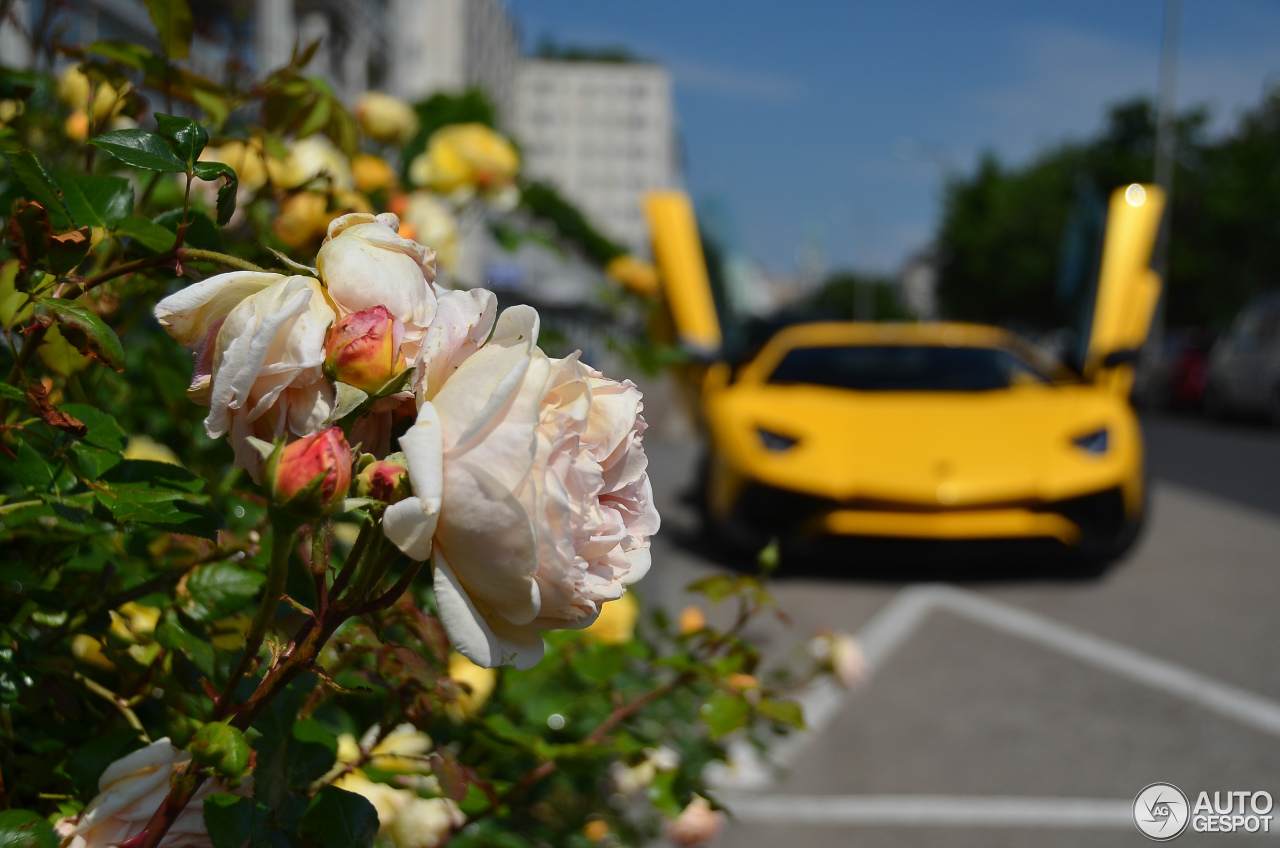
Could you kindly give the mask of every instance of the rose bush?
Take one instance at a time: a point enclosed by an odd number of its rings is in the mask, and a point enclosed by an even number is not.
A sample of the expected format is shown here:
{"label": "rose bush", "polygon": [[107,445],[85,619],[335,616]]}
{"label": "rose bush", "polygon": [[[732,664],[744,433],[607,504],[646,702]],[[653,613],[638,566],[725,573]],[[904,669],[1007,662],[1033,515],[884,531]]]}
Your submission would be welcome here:
{"label": "rose bush", "polygon": [[[421,128],[403,148],[374,107],[354,118],[321,81],[304,73],[308,47],[263,80],[223,85],[183,65],[191,11],[182,0],[154,0],[147,8],[167,21],[153,47],[117,42],[65,45],[55,3],[39,70],[0,69],[0,191],[6,216],[0,267],[0,547],[0,844],[67,844],[231,848],[367,848],[371,846],[580,844],[586,833],[640,845],[702,796],[715,805],[703,771],[744,734],[759,742],[802,725],[798,707],[781,697],[800,682],[784,669],[768,676],[741,628],[771,604],[758,578],[715,576],[692,587],[710,602],[738,603],[734,627],[674,627],[628,590],[650,567],[649,539],[659,526],[647,477],[641,391],[590,368],[525,305],[500,311],[493,291],[458,288],[459,215],[511,248],[528,238],[580,253],[601,269],[623,253],[550,189],[519,179],[517,154],[477,95],[435,96],[413,108]],[[650,307],[619,292],[610,336],[659,362],[636,317]],[[612,774],[647,784],[619,808]],[[60,101],[49,60],[68,67]],[[162,101],[196,120],[153,110]]]}
{"label": "rose bush", "polygon": [[[66,820],[60,823],[59,833],[68,839],[67,848],[109,848],[126,841],[144,826],[168,794],[170,779],[182,772],[191,759],[190,755],[173,746],[168,738],[163,738],[109,765],[98,780],[99,793],[74,821]],[[230,791],[222,781],[211,780],[193,794],[190,805],[178,815],[161,844],[164,848],[206,848],[210,843],[202,806],[204,799],[215,793]],[[232,791],[235,795],[250,796],[254,786],[251,776]]]}

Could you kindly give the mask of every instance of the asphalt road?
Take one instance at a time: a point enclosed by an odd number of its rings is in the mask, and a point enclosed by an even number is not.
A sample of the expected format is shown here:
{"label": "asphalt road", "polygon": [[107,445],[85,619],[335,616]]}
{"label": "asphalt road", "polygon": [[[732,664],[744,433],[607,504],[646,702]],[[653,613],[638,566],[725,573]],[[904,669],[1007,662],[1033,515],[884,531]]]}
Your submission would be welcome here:
{"label": "asphalt road", "polygon": [[[729,848],[765,846],[1133,846],[1149,844],[1130,821],[1133,798],[1148,783],[1173,782],[1195,800],[1200,791],[1265,790],[1280,797],[1280,430],[1150,415],[1145,422],[1151,478],[1151,509],[1145,533],[1128,557],[1097,580],[1048,577],[1032,558],[1001,577],[956,571],[943,583],[867,573],[852,560],[784,565],[774,590],[793,623],[758,627],[752,634],[772,657],[784,656],[821,627],[862,637],[872,672],[863,685],[848,693],[829,688],[813,693],[806,704],[814,732],[775,748],[776,770],[744,761],[722,794],[738,816],[719,844]],[[679,498],[695,470],[699,447],[693,441],[668,439],[649,442],[652,480],[665,525],[654,541],[654,569],[641,587],[648,599],[676,609],[690,601],[682,586],[733,563],[699,541],[693,512]],[[1280,835],[1195,834],[1188,830],[1176,844],[1220,846],[1280,844]]]}

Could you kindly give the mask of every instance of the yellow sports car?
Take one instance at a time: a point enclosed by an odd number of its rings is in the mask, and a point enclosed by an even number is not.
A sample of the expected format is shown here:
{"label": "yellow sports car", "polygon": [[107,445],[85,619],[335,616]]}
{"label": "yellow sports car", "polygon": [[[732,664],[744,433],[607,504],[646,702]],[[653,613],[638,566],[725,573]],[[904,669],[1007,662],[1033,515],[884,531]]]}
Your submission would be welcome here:
{"label": "yellow sports car", "polygon": [[[702,498],[710,524],[745,544],[759,544],[773,534],[943,540],[1052,539],[1094,561],[1115,558],[1131,544],[1145,509],[1141,430],[1128,400],[1135,354],[1145,341],[1161,280],[1148,266],[1164,200],[1158,187],[1135,185],[1113,193],[1083,364],[1078,371],[1066,368],[1004,329],[955,323],[817,323],[793,325],[778,332],[746,363],[715,362],[706,367],[701,394],[709,447]],[[654,238],[655,258],[678,333],[685,345],[715,355],[720,332],[688,200],[670,193],[649,197],[646,208]]]}

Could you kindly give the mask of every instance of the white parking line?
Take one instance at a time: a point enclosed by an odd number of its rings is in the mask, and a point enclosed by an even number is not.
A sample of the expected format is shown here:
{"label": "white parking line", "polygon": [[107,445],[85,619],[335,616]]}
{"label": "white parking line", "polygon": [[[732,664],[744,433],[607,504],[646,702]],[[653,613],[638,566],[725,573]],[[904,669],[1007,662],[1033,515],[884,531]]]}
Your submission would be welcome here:
{"label": "white parking line", "polygon": [[1204,708],[1268,734],[1280,736],[1280,704],[1249,691],[1216,680],[1153,656],[1057,623],[1043,617],[952,587],[939,587],[934,602],[948,610],[1007,634],[1019,637],[1152,688],[1197,704]]}
{"label": "white parking line", "polygon": [[718,796],[739,821],[758,824],[857,825],[956,826],[992,827],[1134,829],[1132,801],[1106,799],[960,796],[811,796],[753,795],[722,793]]}
{"label": "white parking line", "polygon": [[[1055,651],[1076,660],[1187,701],[1265,733],[1280,736],[1280,704],[1249,691],[1222,682],[1148,654],[1056,622],[1022,609],[947,584],[924,584],[903,589],[859,630],[858,637],[873,677],[886,664],[896,650],[909,640],[938,608],[972,621]],[[707,776],[715,786],[738,791],[765,790],[774,783],[778,772],[792,765],[810,741],[821,734],[845,707],[849,694],[826,678],[797,697],[803,709],[808,731],[776,739],[765,761],[745,739],[731,746],[730,763]],[[881,809],[861,806],[871,801],[856,798],[806,798],[804,803],[833,804],[841,810]],[[752,806],[774,797],[753,796]],[[1027,799],[987,799],[993,803],[1008,800],[1018,804]],[[893,803],[907,803],[913,796],[900,796]]]}

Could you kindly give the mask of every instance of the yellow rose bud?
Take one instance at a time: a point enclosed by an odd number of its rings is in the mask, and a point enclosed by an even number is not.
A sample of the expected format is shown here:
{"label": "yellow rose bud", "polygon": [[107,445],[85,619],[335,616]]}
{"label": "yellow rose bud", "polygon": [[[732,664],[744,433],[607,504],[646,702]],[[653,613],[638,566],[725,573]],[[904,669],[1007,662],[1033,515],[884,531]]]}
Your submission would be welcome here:
{"label": "yellow rose bud", "polygon": [[103,646],[101,641],[89,635],[81,633],[73,636],[71,643],[71,651],[74,658],[79,661],[106,670],[114,670],[116,665],[103,653]]}
{"label": "yellow rose bud", "polygon": [[690,635],[705,629],[707,625],[705,615],[699,607],[691,605],[682,609],[678,618],[678,628],[681,635]]}
{"label": "yellow rose bud", "polygon": [[370,91],[361,96],[355,106],[355,115],[362,131],[373,140],[394,145],[403,145],[412,139],[418,130],[418,118],[412,107],[403,101],[382,92]]}
{"label": "yellow rose bud", "polygon": [[368,154],[359,154],[352,161],[351,166],[354,183],[357,190],[366,193],[393,188],[396,183],[395,172],[387,162],[380,157]]}
{"label": "yellow rose bud", "polygon": [[597,819],[586,823],[583,828],[583,833],[586,838],[594,842],[602,842],[610,835],[611,831],[607,822]]}
{"label": "yellow rose bud", "polygon": [[57,97],[65,105],[74,109],[79,109],[87,107],[91,89],[91,81],[78,65],[69,66],[60,76],[57,85]]}
{"label": "yellow rose bud", "polygon": [[7,124],[25,112],[25,105],[24,101],[13,99],[0,100],[0,124]]}
{"label": "yellow rose bud", "polygon": [[64,133],[71,141],[82,142],[88,137],[89,129],[89,118],[86,109],[78,109],[67,118],[64,124]]}
{"label": "yellow rose bud", "polygon": [[464,656],[456,652],[450,654],[449,667],[449,677],[459,683],[465,685],[464,691],[459,694],[456,701],[448,707],[449,714],[456,721],[460,721],[479,712],[492,694],[496,685],[497,674],[494,669],[480,667]]}
{"label": "yellow rose bud", "polygon": [[635,627],[639,612],[639,607],[633,595],[629,591],[617,600],[604,603],[595,622],[585,629],[583,633],[596,641],[606,644],[625,644],[633,640]]}

